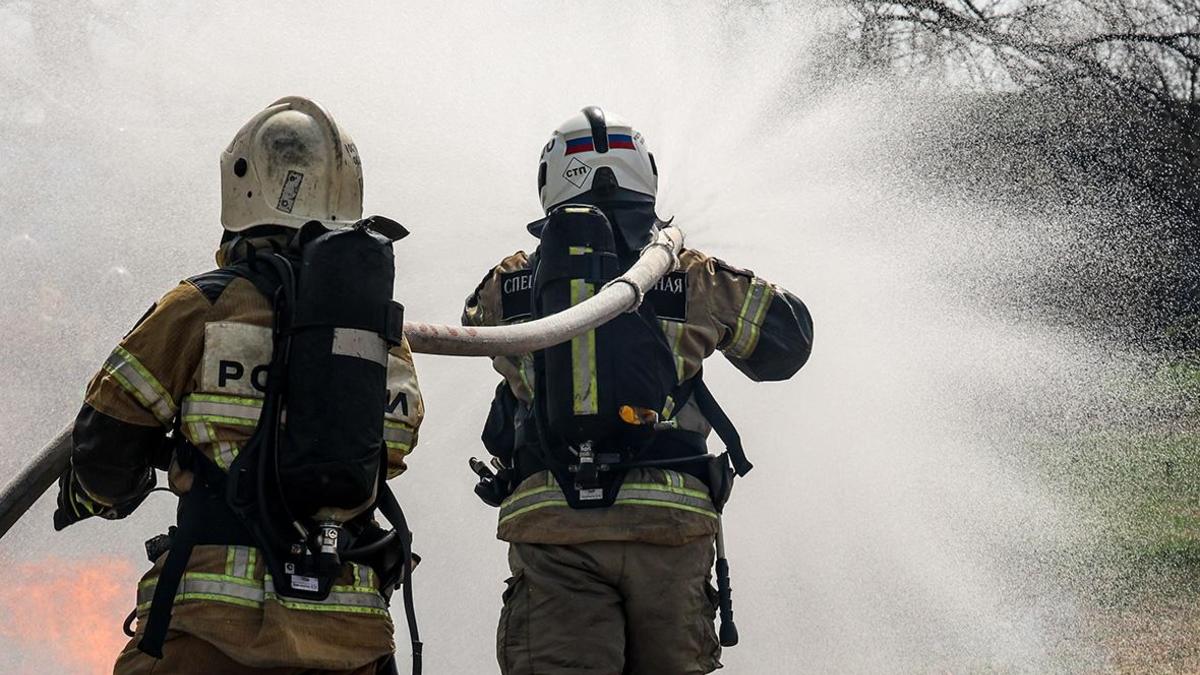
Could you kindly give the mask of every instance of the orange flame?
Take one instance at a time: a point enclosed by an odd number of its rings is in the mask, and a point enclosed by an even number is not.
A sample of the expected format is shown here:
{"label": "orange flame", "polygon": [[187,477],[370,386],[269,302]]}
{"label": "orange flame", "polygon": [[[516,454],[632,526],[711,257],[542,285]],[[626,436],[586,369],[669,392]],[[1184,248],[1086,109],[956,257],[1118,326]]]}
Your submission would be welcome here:
{"label": "orange flame", "polygon": [[35,562],[21,563],[3,571],[6,583],[0,584],[0,638],[16,648],[17,652],[37,659],[37,664],[22,665],[22,658],[6,666],[22,668],[21,672],[45,672],[45,665],[56,662],[65,672],[87,674],[111,673],[117,656],[127,639],[121,631],[121,624],[133,605],[138,575],[133,563],[127,559],[114,557],[86,560],[49,557]]}

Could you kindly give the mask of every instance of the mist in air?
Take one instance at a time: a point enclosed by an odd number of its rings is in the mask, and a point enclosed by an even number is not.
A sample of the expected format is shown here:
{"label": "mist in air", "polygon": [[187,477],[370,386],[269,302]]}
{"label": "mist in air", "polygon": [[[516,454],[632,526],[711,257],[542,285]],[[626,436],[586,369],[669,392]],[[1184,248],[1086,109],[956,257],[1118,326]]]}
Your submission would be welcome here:
{"label": "mist in air", "polygon": [[[60,19],[20,2],[0,6],[0,198],[0,342],[7,346],[0,362],[0,474],[10,476],[77,411],[86,381],[145,308],[181,279],[211,269],[219,234],[218,155],[246,119],[282,95],[299,94],[321,101],[354,137],[365,163],[366,212],[394,217],[413,231],[397,248],[397,297],[415,320],[456,323],[465,297],[500,258],[535,244],[523,226],[540,215],[536,189],[537,156],[551,129],[585,105],[600,105],[631,119],[646,136],[662,173],[660,212],[685,230],[688,244],[782,285],[809,303],[817,338],[811,362],[790,383],[754,385],[716,356],[705,375],[740,431],[757,470],[738,484],[724,518],[741,644],[723,655],[726,672],[1090,671],[1108,667],[1079,583],[1106,544],[1084,507],[1032,475],[1027,448],[1114,409],[1136,414],[1120,393],[1138,376],[1138,358],[989,299],[1005,282],[1061,264],[1070,212],[1011,227],[1015,215],[940,193],[938,184],[910,181],[914,122],[953,117],[966,100],[900,92],[887,81],[840,83],[821,76],[816,8],[732,3],[522,3],[503,11],[485,2],[444,8],[353,10],[328,4],[96,2],[93,16],[64,1]],[[495,673],[494,634],[506,569],[505,546],[494,538],[496,513],[476,500],[466,458],[484,453],[478,438],[497,376],[485,359],[416,356],[428,413],[408,473],[396,483],[423,560],[414,582],[429,673]],[[87,521],[58,534],[51,531],[52,494],[42,499],[0,546],[9,586],[0,589],[0,671],[107,672],[124,640],[119,631],[145,564],[141,542],[173,523],[174,499],[157,493],[124,522]],[[396,611],[399,651],[406,656],[402,612]],[[54,25],[72,15],[87,29]]]}

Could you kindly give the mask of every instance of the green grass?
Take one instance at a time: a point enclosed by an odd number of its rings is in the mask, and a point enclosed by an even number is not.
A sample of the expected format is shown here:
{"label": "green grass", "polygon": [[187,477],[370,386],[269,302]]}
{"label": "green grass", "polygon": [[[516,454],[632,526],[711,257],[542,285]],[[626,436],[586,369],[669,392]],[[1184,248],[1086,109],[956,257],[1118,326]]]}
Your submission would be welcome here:
{"label": "green grass", "polygon": [[1055,446],[1042,455],[1042,477],[1079,507],[1086,530],[1071,554],[1074,581],[1084,596],[1093,599],[1099,611],[1145,604],[1200,603],[1200,430],[1154,432],[1103,432]]}
{"label": "green grass", "polygon": [[1105,427],[1073,438],[1046,440],[1036,445],[1034,469],[1049,488],[1077,507],[1082,526],[1079,536],[1062,555],[1063,578],[1083,598],[1090,628],[1107,652],[1111,668],[1120,672],[1200,672],[1200,559],[1200,359],[1193,358],[1164,365],[1155,374],[1154,381],[1132,398],[1145,400],[1158,421],[1147,421],[1136,428]]}

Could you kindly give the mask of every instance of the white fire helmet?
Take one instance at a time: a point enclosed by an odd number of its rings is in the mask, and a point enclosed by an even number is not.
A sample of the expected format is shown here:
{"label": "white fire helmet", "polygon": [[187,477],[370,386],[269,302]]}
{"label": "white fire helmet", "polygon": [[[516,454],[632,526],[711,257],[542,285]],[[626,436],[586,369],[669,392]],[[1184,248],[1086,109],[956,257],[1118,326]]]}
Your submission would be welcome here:
{"label": "white fire helmet", "polygon": [[559,126],[542,150],[538,178],[539,194],[544,211],[548,213],[554,207],[571,201],[601,184],[593,185],[599,173],[605,190],[617,189],[612,194],[614,199],[653,203],[657,192],[657,168],[643,136],[621,117],[605,112],[598,107],[588,106]]}
{"label": "white fire helmet", "polygon": [[305,97],[289,96],[280,99],[255,116],[242,127],[221,157],[222,223],[227,231],[240,232],[259,225],[278,225],[295,228],[315,219],[333,227],[349,226],[361,218],[363,189],[360,157],[352,140],[321,105]]}

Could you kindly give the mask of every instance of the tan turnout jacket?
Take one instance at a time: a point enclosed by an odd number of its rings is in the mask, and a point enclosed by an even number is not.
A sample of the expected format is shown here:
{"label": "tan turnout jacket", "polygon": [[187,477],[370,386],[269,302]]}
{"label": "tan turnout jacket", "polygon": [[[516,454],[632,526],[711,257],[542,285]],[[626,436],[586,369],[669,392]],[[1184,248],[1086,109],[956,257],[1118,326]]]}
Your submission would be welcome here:
{"label": "tan turnout jacket", "polygon": [[[738,368],[754,379],[785,379],[806,360],[811,339],[811,323],[802,303],[782,289],[752,274],[697,251],[684,249],[679,270],[666,276],[646,298],[653,302],[665,336],[674,353],[678,380],[682,382],[699,374],[703,360],[719,350]],[[672,470],[633,469],[628,473],[614,505],[608,508],[576,510],[569,508],[554,477],[547,470],[528,477],[501,506],[497,537],[508,542],[551,544],[576,544],[593,541],[634,541],[675,545],[716,533],[717,515],[704,484],[692,475]],[[470,326],[494,326],[527,320],[531,262],[526,252],[516,252],[494,268],[467,300],[461,322]],[[494,368],[501,374],[522,406],[533,403],[533,357],[525,356],[493,358]],[[677,427],[706,435],[712,430],[693,401],[688,401],[681,409],[664,411],[664,419],[675,421]]]}
{"label": "tan turnout jacket", "polygon": [[[227,469],[254,430],[262,404],[266,366],[270,360],[272,311],[266,298],[247,280],[219,270],[187,280],[165,295],[114,350],[88,387],[85,406],[76,427],[73,466],[79,483],[94,501],[107,505],[134,499],[149,465],[152,439],[161,439],[177,420],[187,439],[222,469]],[[374,572],[365,566],[346,563],[330,597],[322,602],[295,601],[277,596],[258,550],[252,547],[206,545],[195,548],[175,601],[171,630],[198,636],[237,661],[253,667],[299,667],[319,669],[351,669],[371,662],[393,651],[393,627]],[[407,342],[391,350],[388,367],[389,400],[403,400],[385,419],[389,478],[405,471],[405,456],[414,448],[424,410]],[[140,636],[164,557],[143,578],[136,593]],[[180,494],[190,489],[193,477],[173,461],[169,474],[171,489]],[[239,254],[224,247],[218,255],[218,263]],[[268,240],[250,240],[253,246],[268,245]]]}

